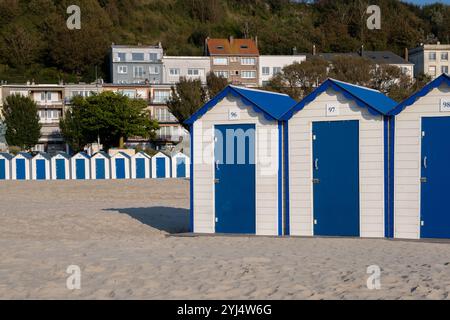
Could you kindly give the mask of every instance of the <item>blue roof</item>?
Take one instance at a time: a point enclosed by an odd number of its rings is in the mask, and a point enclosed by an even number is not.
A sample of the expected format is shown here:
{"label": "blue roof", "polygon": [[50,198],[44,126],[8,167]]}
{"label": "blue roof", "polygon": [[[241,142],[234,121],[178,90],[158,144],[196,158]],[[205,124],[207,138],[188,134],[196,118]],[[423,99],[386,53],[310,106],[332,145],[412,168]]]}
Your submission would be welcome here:
{"label": "blue roof", "polygon": [[36,157],[40,155],[41,156],[47,160],[51,160],[51,156],[47,153],[43,152],[39,152],[33,157]]}
{"label": "blue roof", "polygon": [[0,156],[5,158],[6,159],[10,160],[14,157],[12,155],[8,153],[0,152]]}
{"label": "blue roof", "polygon": [[289,110],[297,102],[286,94],[277,93],[254,89],[240,87],[229,85],[217,95],[203,106],[188,119],[184,122],[187,124],[192,124],[227,96],[231,94],[239,98],[247,105],[252,107],[257,112],[263,113],[268,120],[280,120],[281,116]]}
{"label": "blue roof", "polygon": [[105,158],[109,158],[107,159],[111,158],[109,154],[103,151],[99,151],[95,153],[92,157],[94,157],[98,155],[100,155],[104,157]]}
{"label": "blue roof", "polygon": [[86,152],[83,151],[79,152],[73,156],[79,155],[77,154],[81,155],[87,159],[90,159],[91,158]]}
{"label": "blue roof", "polygon": [[282,120],[287,120],[291,118],[293,114],[303,109],[306,105],[315,100],[318,95],[324,92],[328,89],[331,88],[336,91],[341,93],[347,98],[354,101],[359,107],[368,109],[369,112],[374,115],[386,115],[398,104],[396,102],[379,91],[372,89],[344,82],[329,78],[297,104],[282,116]]}
{"label": "blue roof", "polygon": [[429,83],[420,90],[415,93],[397,105],[394,109],[389,112],[389,115],[397,115],[403,111],[407,107],[413,104],[417,100],[422,97],[428,94],[432,90],[444,84],[450,87],[450,76],[447,74],[443,74],[438,77]]}
{"label": "blue roof", "polygon": [[53,157],[61,156],[67,159],[70,159],[71,158],[69,154],[65,152],[57,152]]}
{"label": "blue roof", "polygon": [[20,152],[14,157],[21,156],[22,156],[28,159],[32,159],[33,156],[31,154],[24,152]]}

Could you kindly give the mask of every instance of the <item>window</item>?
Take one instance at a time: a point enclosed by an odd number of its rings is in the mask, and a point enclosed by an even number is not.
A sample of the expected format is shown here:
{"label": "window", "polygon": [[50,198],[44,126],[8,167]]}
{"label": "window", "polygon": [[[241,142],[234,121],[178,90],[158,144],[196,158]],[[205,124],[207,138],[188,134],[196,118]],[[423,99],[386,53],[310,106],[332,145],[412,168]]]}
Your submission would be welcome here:
{"label": "window", "polygon": [[128,70],[127,72],[127,66],[118,66],[118,73],[121,74],[127,74]]}
{"label": "window", "polygon": [[445,52],[441,53],[441,60],[444,61],[448,61],[448,52]]}
{"label": "window", "polygon": [[436,52],[429,52],[429,60],[432,61],[436,61]]}
{"label": "window", "polygon": [[188,74],[190,76],[199,76],[200,74],[200,70],[198,69],[188,69],[187,75]]}
{"label": "window", "polygon": [[448,74],[449,70],[449,67],[447,66],[442,66],[441,68],[441,72],[447,74]]}
{"label": "window", "polygon": [[144,74],[144,67],[140,66],[135,66],[133,69],[133,74],[135,78],[142,78]]}
{"label": "window", "polygon": [[270,67],[262,67],[262,74],[265,75],[270,75]]}
{"label": "window", "polygon": [[401,67],[401,70],[402,74],[409,75],[409,68],[407,67]]}
{"label": "window", "polygon": [[173,68],[169,69],[169,72],[170,76],[179,76],[180,74],[180,69],[176,68]]}
{"label": "window", "polygon": [[217,57],[213,59],[213,64],[216,65],[228,65],[228,60],[225,56],[225,58],[219,58]]}
{"label": "window", "polygon": [[150,66],[149,69],[149,73],[155,75],[155,74],[159,74],[159,66]]}
{"label": "window", "polygon": [[153,102],[156,103],[166,103],[170,96],[170,91],[164,90],[155,90],[154,93]]}
{"label": "window", "polygon": [[41,92],[41,96],[40,100],[43,101],[47,100],[46,99],[46,95],[45,92]]}
{"label": "window", "polygon": [[244,65],[255,65],[256,63],[256,59],[254,58],[241,58],[241,64]]}
{"label": "window", "polygon": [[241,73],[241,77],[244,78],[249,79],[256,78],[256,71],[242,71]]}
{"label": "window", "polygon": [[126,60],[126,53],[118,53],[118,61],[123,62],[127,61]]}
{"label": "window", "polygon": [[226,71],[214,71],[214,74],[218,77],[228,78],[228,72]]}
{"label": "window", "polygon": [[230,57],[230,61],[231,63],[238,62],[238,57]]}
{"label": "window", "polygon": [[134,99],[136,96],[136,91],[134,90],[122,90],[124,91],[119,91],[122,95],[127,96],[129,98]]}
{"label": "window", "polygon": [[436,76],[436,66],[429,66],[428,70],[428,74],[431,76]]}
{"label": "window", "polygon": [[157,61],[158,59],[158,54],[156,53],[150,53],[150,60],[153,61]]}
{"label": "window", "polygon": [[160,108],[156,110],[156,117],[158,121],[167,122],[176,122],[176,119],[170,112],[167,108]]}
{"label": "window", "polygon": [[281,73],[282,69],[281,67],[273,67],[273,75],[277,75],[277,74]]}
{"label": "window", "polygon": [[132,60],[135,61],[144,61],[144,53],[132,53]]}

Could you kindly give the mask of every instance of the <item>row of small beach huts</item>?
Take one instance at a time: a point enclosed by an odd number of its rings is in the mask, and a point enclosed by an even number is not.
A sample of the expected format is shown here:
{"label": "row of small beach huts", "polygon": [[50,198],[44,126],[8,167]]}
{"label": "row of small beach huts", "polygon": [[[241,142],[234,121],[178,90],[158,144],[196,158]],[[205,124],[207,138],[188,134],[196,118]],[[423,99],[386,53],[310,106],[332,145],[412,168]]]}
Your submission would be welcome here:
{"label": "row of small beach huts", "polygon": [[180,152],[173,155],[169,156],[162,152],[157,153],[152,157],[143,152],[139,152],[131,156],[123,152],[118,152],[112,156],[107,153],[100,151],[91,156],[84,152],[80,152],[71,157],[71,156],[65,153],[59,153],[53,156],[43,153],[37,153],[34,156],[28,153],[19,153],[14,156],[7,153],[0,153],[0,180],[68,180],[70,179],[79,180],[120,179],[178,178],[189,178],[189,172],[190,161],[188,156]]}
{"label": "row of small beach huts", "polygon": [[[375,237],[382,238],[450,238],[450,76],[443,74],[403,102],[397,103],[378,91],[332,79],[328,79],[300,102],[294,101],[286,95],[230,85],[185,122],[190,125],[191,143],[191,230],[196,233],[225,233],[271,235]],[[244,151],[240,161],[236,159],[236,140]],[[211,158],[204,159],[204,150],[213,149]]]}

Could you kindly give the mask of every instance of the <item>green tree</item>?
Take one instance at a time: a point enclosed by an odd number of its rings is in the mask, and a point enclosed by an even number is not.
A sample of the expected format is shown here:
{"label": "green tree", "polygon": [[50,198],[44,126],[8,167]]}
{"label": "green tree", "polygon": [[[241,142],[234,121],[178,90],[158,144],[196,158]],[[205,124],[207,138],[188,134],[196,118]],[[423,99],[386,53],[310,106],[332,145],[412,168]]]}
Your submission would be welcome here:
{"label": "green tree", "polygon": [[171,88],[172,93],[170,98],[167,103],[168,109],[187,130],[189,127],[183,123],[194,113],[205,103],[207,98],[207,94],[204,87],[199,79],[187,79],[183,77],[179,79],[181,81]]}
{"label": "green tree", "polygon": [[370,60],[358,56],[354,56],[338,55],[333,58],[331,62],[330,77],[343,81],[363,86],[369,86],[372,76],[372,71],[375,67]]}
{"label": "green tree", "polygon": [[217,76],[214,72],[209,72],[207,75],[207,89],[208,97],[211,98],[215,97],[218,93],[222,91],[229,83],[227,79],[221,76]]}
{"label": "green tree", "polygon": [[72,102],[73,106],[65,112],[65,116],[61,119],[59,125],[64,138],[66,142],[74,152],[78,152],[83,150],[84,146],[93,141],[93,137],[88,135],[89,132],[85,131],[83,125],[83,114],[84,108],[80,106],[84,104],[83,98],[80,96],[74,98]]}
{"label": "green tree", "polygon": [[41,136],[41,125],[39,122],[38,109],[36,104],[30,97],[26,97],[19,95],[10,95],[5,100],[3,111],[4,123],[6,124],[7,128],[5,136],[8,145],[13,146],[17,146],[24,150],[28,151],[38,143]]}

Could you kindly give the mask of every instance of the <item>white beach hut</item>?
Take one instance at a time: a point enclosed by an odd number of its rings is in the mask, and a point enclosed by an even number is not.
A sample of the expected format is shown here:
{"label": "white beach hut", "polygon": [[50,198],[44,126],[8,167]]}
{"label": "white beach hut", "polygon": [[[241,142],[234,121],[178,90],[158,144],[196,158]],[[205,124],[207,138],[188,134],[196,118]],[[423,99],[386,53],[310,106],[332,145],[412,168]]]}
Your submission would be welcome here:
{"label": "white beach hut", "polygon": [[52,179],[55,180],[69,180],[70,178],[70,170],[71,172],[70,163],[70,157],[67,153],[61,152],[60,152],[56,154],[51,158],[51,163]]}
{"label": "white beach hut", "polygon": [[416,239],[423,238],[450,238],[450,198],[448,194],[450,187],[450,75],[442,74],[419,91],[399,104],[389,115],[395,116],[395,128],[394,163],[391,175],[394,184],[393,205],[393,237],[398,238]]}
{"label": "white beach hut", "polygon": [[7,180],[11,179],[11,161],[13,157],[13,156],[7,153],[0,153],[0,180]]}
{"label": "white beach hut", "polygon": [[151,157],[147,154],[146,153],[141,151],[141,152],[136,153],[135,155],[131,157],[131,178],[134,179],[146,179],[151,178]]}
{"label": "white beach hut", "polygon": [[41,152],[39,152],[32,158],[31,163],[31,171],[32,179],[35,180],[50,180],[51,178],[51,156],[45,153]]}
{"label": "white beach hut", "polygon": [[106,153],[102,151],[99,151],[92,156],[90,160],[91,172],[91,178],[95,180],[98,179],[102,180],[105,179],[110,179],[111,177],[111,157]]}
{"label": "white beach hut", "polygon": [[170,157],[164,153],[163,152],[159,152],[153,156],[151,162],[152,166],[152,178],[170,178],[171,174],[170,172],[171,168],[170,163]]}
{"label": "white beach hut", "polygon": [[190,176],[190,160],[188,156],[183,153],[179,152],[171,156],[171,173],[172,178],[189,178]]}
{"label": "white beach hut", "polygon": [[190,202],[191,212],[191,231],[198,233],[223,233],[273,235],[285,235],[284,225],[283,204],[283,125],[280,119],[296,102],[287,95],[259,90],[229,86],[201,108],[185,122],[190,126],[191,142]]}
{"label": "white beach hut", "polygon": [[15,155],[11,161],[11,165],[12,179],[15,180],[30,180],[31,176],[31,161],[32,157],[29,153],[21,152]]}
{"label": "white beach hut", "polygon": [[130,171],[131,157],[127,154],[123,152],[118,152],[112,157],[111,158],[111,165],[112,179],[130,179]]}
{"label": "white beach hut", "polygon": [[83,152],[80,152],[76,154],[71,158],[71,178],[75,180],[89,180],[90,178],[90,157],[87,153]]}

